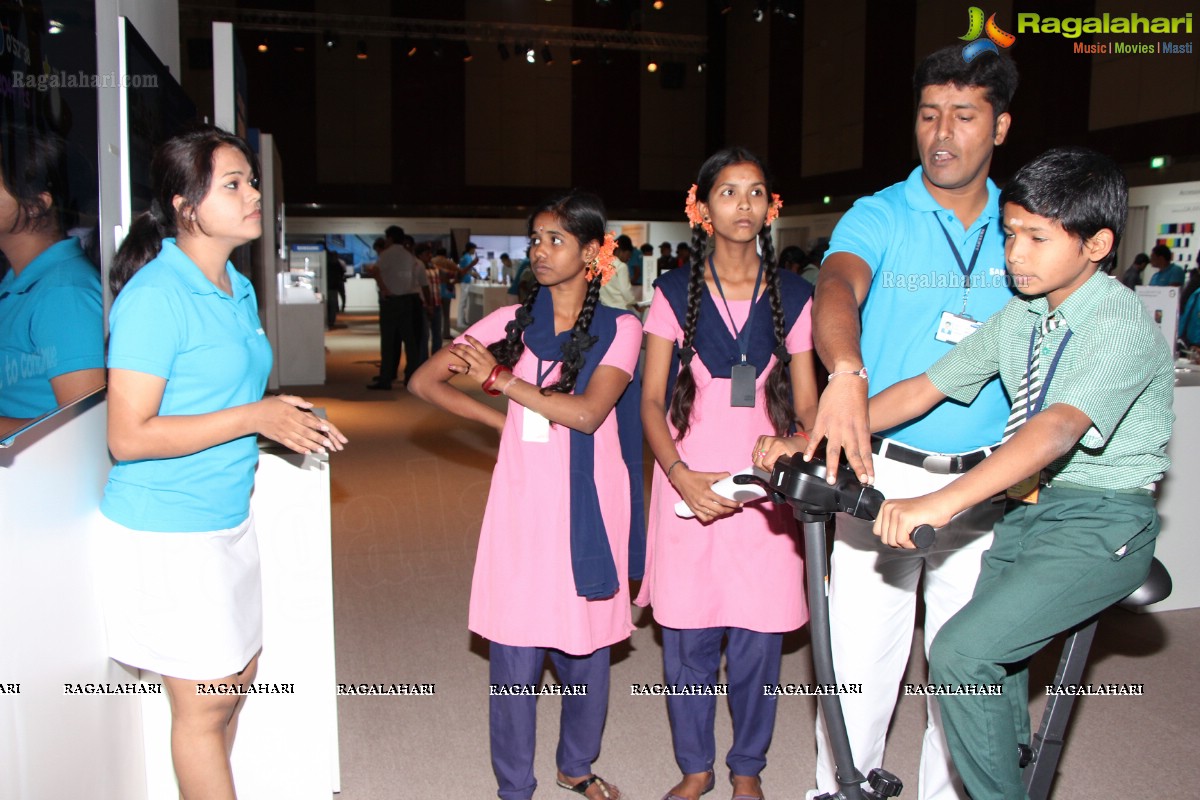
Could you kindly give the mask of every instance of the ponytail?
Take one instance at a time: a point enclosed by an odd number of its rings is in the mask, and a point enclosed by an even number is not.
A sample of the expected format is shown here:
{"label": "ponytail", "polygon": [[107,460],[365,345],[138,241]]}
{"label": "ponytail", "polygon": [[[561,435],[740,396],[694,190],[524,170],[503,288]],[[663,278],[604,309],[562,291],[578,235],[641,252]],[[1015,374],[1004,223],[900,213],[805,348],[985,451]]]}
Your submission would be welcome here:
{"label": "ponytail", "polygon": [[174,234],[173,225],[166,221],[157,200],[151,203],[151,209],[138,215],[133,222],[115,257],[109,276],[109,283],[114,299],[138,270],[158,255],[161,250],[162,240]]}
{"label": "ponytail", "polygon": [[689,430],[691,413],[695,397],[696,384],[690,361],[695,357],[694,340],[703,294],[706,290],[705,277],[705,257],[708,241],[708,236],[701,225],[693,226],[692,253],[683,336],[679,351],[680,371],[676,379],[670,403],[670,420],[677,432],[676,441],[681,441]]}
{"label": "ponytail", "polygon": [[778,267],[769,226],[764,226],[759,236],[762,259],[765,266],[766,286],[771,311],[776,348],[774,353],[776,362],[765,383],[765,395],[768,415],[777,436],[787,435],[797,423],[792,393],[790,366],[791,356],[787,351],[785,322]]}

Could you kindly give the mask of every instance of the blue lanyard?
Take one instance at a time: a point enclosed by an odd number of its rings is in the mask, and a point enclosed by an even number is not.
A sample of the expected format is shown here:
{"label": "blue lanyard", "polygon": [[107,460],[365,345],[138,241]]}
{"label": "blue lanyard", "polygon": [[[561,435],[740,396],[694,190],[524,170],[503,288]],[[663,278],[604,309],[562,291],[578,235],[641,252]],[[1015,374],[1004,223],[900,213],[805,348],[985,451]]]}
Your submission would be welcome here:
{"label": "blue lanyard", "polygon": [[[1068,329],[1056,351],[1043,382],[1035,402],[1031,392],[1026,394],[1026,421],[1039,412],[1043,406],[1051,380],[1066,346],[1072,335],[1073,331]],[[1032,377],[1032,366],[1034,351],[1040,321],[1031,332],[1031,336],[1029,350],[1026,373],[1026,387],[1030,384]]]}
{"label": "blue lanyard", "polygon": [[[537,385],[540,389],[544,381],[558,364],[561,363],[561,359],[545,362],[539,357],[537,360],[536,374],[537,372]],[[542,365],[546,363],[546,367],[543,371]]]}
{"label": "blue lanyard", "polygon": [[761,261],[756,278],[754,290],[752,295],[750,309],[745,322],[740,331],[735,322],[722,288],[718,274],[713,262],[713,257],[710,253],[708,261],[709,270],[713,276],[714,282],[724,304],[732,327],[733,327],[741,358],[742,363],[746,362],[748,357],[749,337],[753,317],[757,306],[758,295],[765,266]]}
{"label": "blue lanyard", "polygon": [[951,236],[940,219],[938,218],[939,225],[944,234],[957,265],[964,277],[964,288],[969,287],[969,279],[976,265],[979,254],[988,229],[987,223],[980,231],[971,259],[969,266],[964,263]]}

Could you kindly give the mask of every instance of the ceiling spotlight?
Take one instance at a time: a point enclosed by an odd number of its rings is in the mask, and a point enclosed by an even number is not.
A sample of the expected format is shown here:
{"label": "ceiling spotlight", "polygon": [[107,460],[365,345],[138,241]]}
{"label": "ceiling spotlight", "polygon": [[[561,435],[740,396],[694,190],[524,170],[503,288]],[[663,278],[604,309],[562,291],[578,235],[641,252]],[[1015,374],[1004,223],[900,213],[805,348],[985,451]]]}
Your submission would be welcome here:
{"label": "ceiling spotlight", "polygon": [[527,63],[532,64],[536,63],[536,54],[534,48],[530,45],[525,47],[525,59]]}
{"label": "ceiling spotlight", "polygon": [[652,6],[654,10],[661,10],[664,8],[665,4],[664,0],[654,0]]}
{"label": "ceiling spotlight", "polygon": [[553,57],[548,43],[543,46],[541,51],[542,61],[548,66],[553,64]]}
{"label": "ceiling spotlight", "polygon": [[722,5],[720,13],[723,14],[727,14],[732,11],[733,6],[732,2],[726,2]]}
{"label": "ceiling spotlight", "polygon": [[60,34],[64,27],[62,22],[56,19],[50,19],[48,22],[48,33],[53,35]]}
{"label": "ceiling spotlight", "polygon": [[267,40],[265,37],[257,46],[256,50],[260,53],[264,53],[268,52],[268,45]]}
{"label": "ceiling spotlight", "polygon": [[647,72],[653,73],[657,72],[659,67],[657,62],[652,58],[648,62],[646,68]]}
{"label": "ceiling spotlight", "polygon": [[335,34],[331,30],[326,30],[323,35],[323,40],[327,49],[332,49],[337,46],[338,40]]}
{"label": "ceiling spotlight", "polygon": [[473,55],[470,49],[469,44],[464,41],[462,47],[462,61],[467,64],[473,60]]}
{"label": "ceiling spotlight", "polygon": [[794,21],[800,17],[799,0],[777,0],[774,9],[776,14],[784,17],[790,21]]}
{"label": "ceiling spotlight", "polygon": [[510,58],[510,54],[509,50],[507,46],[504,42],[499,42],[497,46],[499,56],[502,61],[508,60]]}
{"label": "ceiling spotlight", "polygon": [[366,40],[359,39],[357,46],[356,58],[359,60],[366,60],[368,57]]}
{"label": "ceiling spotlight", "polygon": [[582,63],[583,60],[581,51],[576,47],[571,47],[570,52],[570,62],[572,66],[577,66]]}
{"label": "ceiling spotlight", "polygon": [[757,0],[755,8],[752,13],[753,19],[756,23],[760,23],[764,20],[767,8],[767,0]]}
{"label": "ceiling spotlight", "polygon": [[697,61],[696,69],[698,73],[703,73],[706,71],[707,65],[706,59],[702,58]]}
{"label": "ceiling spotlight", "polygon": [[417,54],[418,50],[418,46],[414,43],[410,43],[408,50],[406,51],[406,55],[411,58]]}
{"label": "ceiling spotlight", "polygon": [[439,40],[435,40],[432,49],[432,55],[436,58],[441,58],[443,54],[443,43]]}

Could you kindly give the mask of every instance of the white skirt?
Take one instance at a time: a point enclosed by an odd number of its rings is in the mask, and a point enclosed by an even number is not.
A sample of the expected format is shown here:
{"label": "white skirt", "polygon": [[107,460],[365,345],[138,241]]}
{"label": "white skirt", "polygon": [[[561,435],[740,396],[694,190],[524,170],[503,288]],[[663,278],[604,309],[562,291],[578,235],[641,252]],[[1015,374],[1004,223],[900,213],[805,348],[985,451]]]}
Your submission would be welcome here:
{"label": "white skirt", "polygon": [[99,519],[93,557],[106,626],[109,656],[123,663],[167,676],[192,680],[213,680],[238,673],[262,646],[261,571],[253,515],[234,528],[209,532],[152,532],[132,530],[98,513]]}

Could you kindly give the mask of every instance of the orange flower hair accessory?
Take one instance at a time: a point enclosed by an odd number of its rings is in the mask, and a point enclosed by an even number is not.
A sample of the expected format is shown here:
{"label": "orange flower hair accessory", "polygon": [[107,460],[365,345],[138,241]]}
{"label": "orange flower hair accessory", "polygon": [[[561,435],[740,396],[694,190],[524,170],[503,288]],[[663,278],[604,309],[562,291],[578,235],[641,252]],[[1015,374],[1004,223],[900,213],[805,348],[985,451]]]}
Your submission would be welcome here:
{"label": "orange flower hair accessory", "polygon": [[600,285],[605,286],[617,271],[614,264],[616,243],[615,238],[612,232],[606,232],[598,253],[588,265],[585,274],[586,279],[590,282],[598,275],[600,276]]}
{"label": "orange flower hair accessory", "polygon": [[689,190],[685,204],[685,213],[689,222],[692,227],[701,226],[709,237],[713,234],[713,226],[700,212],[698,208],[696,194],[699,187],[694,183]]}
{"label": "orange flower hair accessory", "polygon": [[771,202],[766,213],[765,226],[769,226],[778,218],[783,205],[780,195],[776,193],[772,193],[771,198]]}

